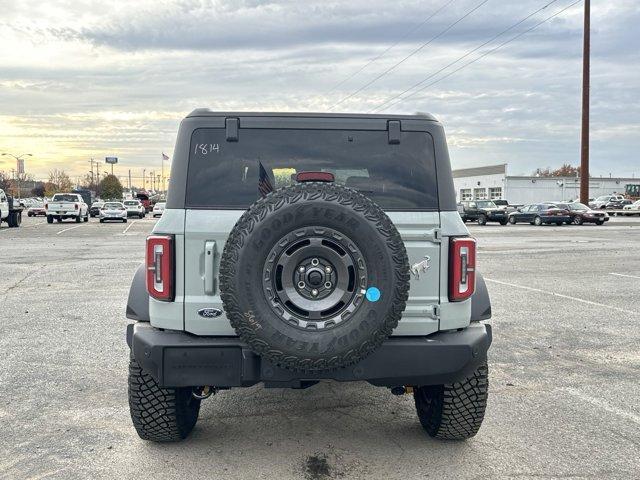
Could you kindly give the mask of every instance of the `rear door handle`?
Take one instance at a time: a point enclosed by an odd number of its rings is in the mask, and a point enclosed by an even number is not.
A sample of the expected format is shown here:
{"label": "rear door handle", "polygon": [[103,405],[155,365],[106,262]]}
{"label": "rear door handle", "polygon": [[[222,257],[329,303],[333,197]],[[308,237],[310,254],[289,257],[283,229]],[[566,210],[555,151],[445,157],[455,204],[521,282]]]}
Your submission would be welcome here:
{"label": "rear door handle", "polygon": [[205,241],[204,262],[204,293],[212,296],[215,292],[215,280],[214,276],[215,270],[216,242],[214,241]]}

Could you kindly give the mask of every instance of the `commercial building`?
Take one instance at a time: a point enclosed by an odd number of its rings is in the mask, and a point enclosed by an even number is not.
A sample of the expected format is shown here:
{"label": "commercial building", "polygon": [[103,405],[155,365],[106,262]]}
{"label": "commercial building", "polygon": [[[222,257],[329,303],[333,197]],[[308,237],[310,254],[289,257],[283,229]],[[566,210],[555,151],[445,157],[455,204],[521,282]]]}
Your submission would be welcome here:
{"label": "commercial building", "polygon": [[[527,176],[513,176],[508,174],[507,164],[485,166],[454,170],[453,174],[457,200],[505,199],[514,204],[523,204],[550,201],[570,200],[579,198],[580,186],[580,179],[576,177],[549,177]],[[590,198],[616,193],[624,193],[627,184],[640,184],[640,179],[636,178],[612,177],[592,177],[590,181]]]}

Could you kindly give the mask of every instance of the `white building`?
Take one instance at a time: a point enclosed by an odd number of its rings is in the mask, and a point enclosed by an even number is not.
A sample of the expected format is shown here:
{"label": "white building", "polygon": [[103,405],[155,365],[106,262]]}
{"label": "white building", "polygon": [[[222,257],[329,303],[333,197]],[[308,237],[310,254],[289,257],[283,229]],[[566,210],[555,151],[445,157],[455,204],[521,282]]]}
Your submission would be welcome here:
{"label": "white building", "polygon": [[[457,200],[488,199],[505,199],[514,204],[524,204],[548,201],[558,201],[575,199],[579,198],[580,178],[574,177],[556,177],[512,176],[508,175],[506,164],[453,170],[453,177]],[[589,194],[590,198],[616,193],[624,193],[626,184],[640,184],[640,179],[634,178],[614,178],[592,177],[590,181]]]}

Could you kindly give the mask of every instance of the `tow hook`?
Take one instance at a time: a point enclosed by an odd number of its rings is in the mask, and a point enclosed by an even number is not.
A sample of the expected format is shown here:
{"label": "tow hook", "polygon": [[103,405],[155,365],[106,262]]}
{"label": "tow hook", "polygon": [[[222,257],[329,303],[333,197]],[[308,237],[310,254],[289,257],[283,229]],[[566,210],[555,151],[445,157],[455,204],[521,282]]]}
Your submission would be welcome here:
{"label": "tow hook", "polygon": [[200,400],[203,400],[208,398],[212,395],[216,394],[218,390],[214,387],[206,386],[201,387],[193,387],[192,394],[193,398]]}
{"label": "tow hook", "polygon": [[413,386],[397,386],[391,388],[391,393],[398,396],[406,394],[411,394],[415,391]]}

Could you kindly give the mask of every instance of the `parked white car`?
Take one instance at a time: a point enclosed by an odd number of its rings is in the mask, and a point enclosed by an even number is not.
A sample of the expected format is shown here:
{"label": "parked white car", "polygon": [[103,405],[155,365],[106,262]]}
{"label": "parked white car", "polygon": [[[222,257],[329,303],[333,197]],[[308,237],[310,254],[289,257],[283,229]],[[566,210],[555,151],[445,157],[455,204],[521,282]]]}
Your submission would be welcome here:
{"label": "parked white car", "polygon": [[628,205],[625,205],[623,208],[625,215],[640,215],[640,200],[638,200],[633,203]]}
{"label": "parked white car", "polygon": [[100,223],[104,223],[106,221],[121,221],[126,224],[127,220],[127,210],[122,202],[105,202],[99,213]]}
{"label": "parked white car", "polygon": [[89,218],[89,208],[80,194],[74,193],[58,193],[53,196],[52,199],[45,204],[46,217],[48,223],[53,223],[54,218],[59,222],[67,218],[73,218],[78,224],[82,221],[87,222]]}
{"label": "parked white car", "polygon": [[159,202],[154,205],[152,213],[153,217],[162,216],[166,206],[166,202]]}
{"label": "parked white car", "polygon": [[125,200],[123,203],[126,209],[128,217],[135,216],[141,219],[145,217],[146,213],[146,210],[143,204],[138,200]]}

